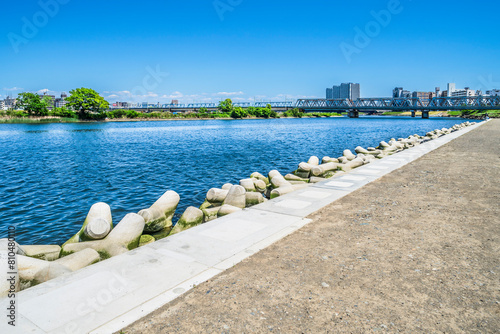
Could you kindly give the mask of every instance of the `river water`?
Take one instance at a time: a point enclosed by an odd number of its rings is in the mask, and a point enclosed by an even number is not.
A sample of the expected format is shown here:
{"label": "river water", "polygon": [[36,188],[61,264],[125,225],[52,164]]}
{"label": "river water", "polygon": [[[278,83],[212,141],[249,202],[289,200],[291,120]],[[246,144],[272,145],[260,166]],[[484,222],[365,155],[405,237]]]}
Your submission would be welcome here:
{"label": "river water", "polygon": [[344,149],[353,149],[357,146],[377,146],[380,141],[428,132],[461,123],[463,119],[438,118],[424,119],[401,117],[364,117],[354,119],[341,118],[247,120],[172,121],[47,124],[0,124],[0,237],[5,237],[9,226],[16,226],[18,242],[22,244],[61,244],[79,230],[91,205],[102,200],[111,206],[115,225],[129,212],[136,212],[151,205],[167,190],[175,190],[182,197],[175,216],[179,217],[188,205],[200,206],[209,188],[222,186],[226,182],[234,183],[256,171],[265,174],[275,168],[284,174],[293,171],[301,161],[306,161],[311,155],[339,157]]}

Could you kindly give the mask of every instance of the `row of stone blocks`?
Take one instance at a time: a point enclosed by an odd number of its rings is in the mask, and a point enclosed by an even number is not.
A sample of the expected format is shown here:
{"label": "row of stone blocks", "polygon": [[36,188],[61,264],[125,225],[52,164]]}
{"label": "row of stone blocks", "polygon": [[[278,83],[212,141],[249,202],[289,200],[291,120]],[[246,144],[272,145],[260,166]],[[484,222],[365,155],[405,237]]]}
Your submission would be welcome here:
{"label": "row of stone blocks", "polygon": [[[173,227],[172,220],[181,197],[174,191],[169,190],[158,199],[152,206],[137,213],[129,213],[113,228],[111,209],[107,203],[97,203],[92,206],[80,230],[61,246],[55,245],[20,245],[7,239],[0,239],[0,254],[3,260],[13,253],[17,254],[17,262],[19,278],[13,285],[6,279],[0,276],[0,297],[5,296],[8,291],[18,291],[90,265],[96,262],[115,256],[198,225],[286,194],[332,177],[344,174],[353,169],[376,160],[471,125],[467,122],[447,129],[436,130],[428,133],[424,136],[414,135],[407,138],[392,139],[388,142],[381,141],[377,148],[370,147],[366,149],[359,147],[355,148],[356,155],[349,150],[345,150],[342,156],[337,158],[323,157],[320,164],[319,157],[313,156],[306,162],[301,162],[293,173],[284,176],[276,170],[269,171],[267,177],[255,171],[249,178],[240,180],[238,185],[226,184],[219,188],[212,188],[207,192],[205,202],[198,208],[190,206],[186,209],[177,223]],[[2,261],[2,273],[8,273],[7,261]]]}

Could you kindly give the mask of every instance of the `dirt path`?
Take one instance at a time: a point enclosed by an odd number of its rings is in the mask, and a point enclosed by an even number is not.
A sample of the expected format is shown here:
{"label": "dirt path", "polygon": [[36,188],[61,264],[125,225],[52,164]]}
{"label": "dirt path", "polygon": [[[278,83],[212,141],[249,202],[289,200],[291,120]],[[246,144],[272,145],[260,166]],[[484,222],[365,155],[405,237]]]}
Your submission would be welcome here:
{"label": "dirt path", "polygon": [[500,120],[494,120],[416,161],[366,186],[312,215],[314,222],[200,286],[125,329],[124,333],[345,333],[394,332],[415,333],[498,333],[500,326]]}

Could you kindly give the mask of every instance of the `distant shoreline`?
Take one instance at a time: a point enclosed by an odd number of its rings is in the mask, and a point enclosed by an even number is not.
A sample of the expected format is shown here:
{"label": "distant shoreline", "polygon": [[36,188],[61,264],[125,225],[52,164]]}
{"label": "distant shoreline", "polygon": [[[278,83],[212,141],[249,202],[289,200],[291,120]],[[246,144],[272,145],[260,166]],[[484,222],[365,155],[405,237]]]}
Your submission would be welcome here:
{"label": "distant shoreline", "polygon": [[[41,124],[64,123],[87,123],[110,122],[146,122],[153,121],[151,122],[160,121],[196,121],[219,120],[253,120],[272,119],[270,118],[260,118],[256,117],[238,118],[217,117],[215,118],[122,118],[98,120],[80,120],[72,118],[62,118],[50,116],[45,117],[30,117],[20,118],[4,117],[0,118],[0,124]],[[444,112],[437,115],[431,115],[432,118],[468,118],[468,117],[453,115],[449,115]],[[340,118],[347,117],[345,114],[340,116],[303,116],[302,119],[323,118]],[[372,115],[369,116],[400,117],[411,117],[411,114],[388,114]],[[280,117],[275,119],[295,119],[300,117]],[[416,118],[420,117],[418,114]]]}
{"label": "distant shoreline", "polygon": [[[110,122],[133,122],[156,121],[195,121],[218,120],[253,120],[276,119],[294,119],[299,117],[262,118],[255,117],[239,118],[229,118],[225,117],[207,118],[123,118],[115,119],[93,120],[66,119],[54,117],[37,117],[15,118],[3,117],[5,118],[0,118],[0,124],[38,124],[61,123],[87,123]],[[341,118],[347,116],[324,116],[320,117],[312,116],[305,116],[304,119],[319,118]]]}

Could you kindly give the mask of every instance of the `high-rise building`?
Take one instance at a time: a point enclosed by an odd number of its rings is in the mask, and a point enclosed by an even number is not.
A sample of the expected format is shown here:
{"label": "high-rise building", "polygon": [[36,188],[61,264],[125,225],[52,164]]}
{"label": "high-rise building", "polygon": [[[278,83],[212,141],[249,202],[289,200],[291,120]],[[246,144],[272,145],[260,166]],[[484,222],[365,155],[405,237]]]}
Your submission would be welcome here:
{"label": "high-rise building", "polygon": [[340,98],[343,98],[352,100],[356,100],[360,98],[360,86],[359,84],[349,83],[342,83],[340,87]]}
{"label": "high-rise building", "polygon": [[326,99],[333,99],[333,89],[331,88],[327,88],[326,91]]}
{"label": "high-rise building", "polygon": [[498,89],[492,89],[494,90],[490,90],[486,91],[486,95],[491,96],[500,96],[500,90]]}
{"label": "high-rise building", "polygon": [[0,100],[0,110],[5,110],[6,109],[5,106],[5,101],[4,100]]}
{"label": "high-rise building", "polygon": [[441,97],[441,91],[440,87],[436,87],[435,90],[435,97]]}
{"label": "high-rise building", "polygon": [[448,96],[453,96],[453,92],[456,90],[456,86],[455,83],[448,83],[448,87],[447,92],[448,92]]}
{"label": "high-rise building", "polygon": [[339,86],[335,86],[326,89],[326,99],[343,99],[356,100],[360,98],[360,83],[343,83]]}
{"label": "high-rise building", "polygon": [[341,93],[341,87],[339,86],[333,86],[332,89],[332,98],[334,99],[338,99],[342,98]]}

